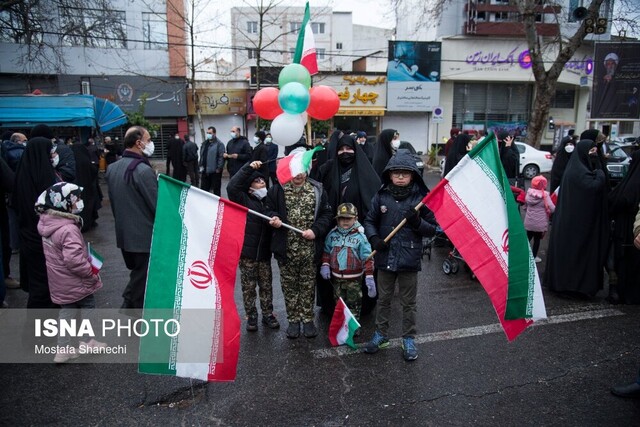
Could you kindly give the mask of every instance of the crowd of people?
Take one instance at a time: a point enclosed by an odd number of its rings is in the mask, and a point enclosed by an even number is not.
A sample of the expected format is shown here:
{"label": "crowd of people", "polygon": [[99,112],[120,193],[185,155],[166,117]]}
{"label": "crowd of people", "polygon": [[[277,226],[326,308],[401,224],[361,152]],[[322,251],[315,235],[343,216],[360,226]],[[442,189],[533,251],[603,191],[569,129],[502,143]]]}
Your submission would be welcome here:
{"label": "crowd of people", "polygon": [[[329,316],[340,297],[357,318],[371,311],[377,302],[374,333],[362,348],[370,355],[389,345],[390,303],[397,285],[402,311],[402,348],[405,361],[415,360],[417,273],[421,268],[423,237],[433,236],[438,225],[428,208],[413,209],[428,191],[412,148],[400,141],[398,130],[384,129],[373,147],[364,132],[346,133],[336,129],[306,171],[280,184],[275,173],[278,148],[269,132],[256,131],[250,143],[238,127],[231,128],[226,144],[218,138],[216,127],[209,127],[200,149],[188,136],[177,135],[167,144],[166,173],[220,196],[225,166],[230,179],[226,189],[229,199],[272,218],[268,221],[248,215],[239,267],[247,331],[256,331],[260,322],[271,330],[281,327],[273,309],[272,256],[277,262],[285,302],[288,339],[318,336],[314,312],[316,302]],[[524,222],[536,262],[543,262],[539,254],[540,242],[550,229],[543,286],[563,297],[589,299],[605,288],[605,273],[608,278],[608,300],[613,303],[640,304],[639,251],[634,248],[639,230],[633,226],[640,202],[640,151],[634,154],[628,174],[614,189],[610,186],[602,144],[606,136],[592,128],[578,136],[568,135],[558,147],[549,185],[543,176],[535,176],[523,197]],[[98,182],[99,152],[93,139],[68,145],[55,138],[49,126],[37,125],[27,137],[22,133],[5,134],[0,165],[4,206],[0,207],[4,284],[10,287],[20,286],[29,293],[27,308],[82,307],[94,305],[92,295],[102,284],[85,262],[74,261],[77,268],[64,273],[75,275],[77,284],[90,283],[90,293],[73,293],[70,289],[60,291],[60,257],[76,256],[62,251],[58,236],[42,223],[63,223],[77,250],[85,250],[80,232],[95,226],[102,196]],[[108,165],[105,177],[114,218],[117,245],[131,274],[124,289],[122,309],[140,310],[143,304],[157,194],[157,176],[149,161],[156,148],[147,129],[134,125],[125,134],[123,151],[105,137],[103,154]],[[511,185],[518,186],[519,156],[511,135],[503,131],[497,135],[499,156]],[[446,148],[445,176],[472,148],[477,139],[454,128]],[[11,277],[9,262],[13,250],[20,250],[20,282]],[[285,151],[294,153],[311,148],[303,138]],[[407,224],[393,237],[387,237],[402,220]]]}

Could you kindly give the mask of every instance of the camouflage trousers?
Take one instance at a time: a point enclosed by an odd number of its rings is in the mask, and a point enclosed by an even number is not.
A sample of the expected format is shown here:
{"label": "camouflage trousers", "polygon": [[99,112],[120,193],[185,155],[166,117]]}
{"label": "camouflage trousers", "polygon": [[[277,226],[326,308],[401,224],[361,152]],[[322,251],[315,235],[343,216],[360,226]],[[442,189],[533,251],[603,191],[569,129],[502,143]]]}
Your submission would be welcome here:
{"label": "camouflage trousers", "polygon": [[286,263],[279,262],[281,284],[284,297],[287,315],[287,319],[289,323],[302,322],[309,322],[314,320],[314,300],[316,265],[312,262],[313,258],[289,256]]}
{"label": "camouflage trousers", "polygon": [[359,321],[362,302],[362,298],[361,277],[356,279],[340,279],[332,276],[331,280],[334,291],[334,296],[336,301],[341,297],[356,319]]}
{"label": "camouflage trousers", "polygon": [[258,294],[262,316],[268,316],[272,314],[273,310],[272,269],[270,261],[256,261],[245,258],[240,258],[239,266],[240,266],[243,301],[244,306],[247,317],[257,317],[256,298],[256,285],[258,288]]}

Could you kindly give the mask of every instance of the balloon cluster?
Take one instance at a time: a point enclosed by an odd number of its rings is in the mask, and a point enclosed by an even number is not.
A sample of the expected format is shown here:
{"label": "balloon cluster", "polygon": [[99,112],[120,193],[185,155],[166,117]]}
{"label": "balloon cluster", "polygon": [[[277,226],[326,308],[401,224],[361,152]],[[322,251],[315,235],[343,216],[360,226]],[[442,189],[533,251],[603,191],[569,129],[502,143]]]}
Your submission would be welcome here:
{"label": "balloon cluster", "polygon": [[253,98],[254,111],[262,118],[268,120],[273,120],[270,131],[275,142],[281,145],[291,145],[298,141],[303,132],[309,116],[319,120],[327,120],[336,114],[340,105],[340,101],[336,92],[333,88],[321,85],[311,87],[311,77],[308,71],[303,65],[294,63],[284,67],[279,75],[279,89],[272,87],[260,89]]}

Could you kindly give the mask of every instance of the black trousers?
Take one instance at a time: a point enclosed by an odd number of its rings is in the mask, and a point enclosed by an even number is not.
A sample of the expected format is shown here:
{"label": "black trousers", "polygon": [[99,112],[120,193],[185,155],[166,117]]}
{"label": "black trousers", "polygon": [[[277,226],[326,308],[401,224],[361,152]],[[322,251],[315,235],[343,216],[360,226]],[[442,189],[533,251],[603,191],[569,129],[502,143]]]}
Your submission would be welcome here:
{"label": "black trousers", "polygon": [[126,267],[131,270],[129,281],[122,295],[124,300],[122,308],[143,308],[147,273],[150,255],[149,253],[137,253],[121,250]]}
{"label": "black trousers", "polygon": [[201,189],[207,191],[213,190],[213,194],[219,196],[221,195],[221,191],[222,173],[202,173],[201,180]]}

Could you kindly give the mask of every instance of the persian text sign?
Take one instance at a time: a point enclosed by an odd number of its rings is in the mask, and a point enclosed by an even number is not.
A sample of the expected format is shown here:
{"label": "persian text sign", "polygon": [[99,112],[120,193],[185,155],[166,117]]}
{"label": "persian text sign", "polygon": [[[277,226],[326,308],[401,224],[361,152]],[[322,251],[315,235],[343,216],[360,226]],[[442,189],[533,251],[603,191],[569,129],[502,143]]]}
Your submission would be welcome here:
{"label": "persian text sign", "polygon": [[[246,114],[246,90],[240,89],[225,90],[223,89],[201,89],[196,92],[197,103],[200,108],[201,114],[206,115]],[[193,101],[192,92],[190,89],[187,94],[188,108],[188,113],[191,115],[197,113]]]}

